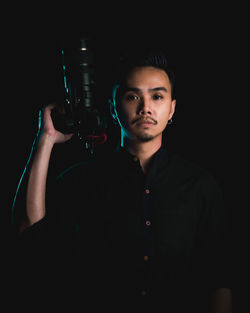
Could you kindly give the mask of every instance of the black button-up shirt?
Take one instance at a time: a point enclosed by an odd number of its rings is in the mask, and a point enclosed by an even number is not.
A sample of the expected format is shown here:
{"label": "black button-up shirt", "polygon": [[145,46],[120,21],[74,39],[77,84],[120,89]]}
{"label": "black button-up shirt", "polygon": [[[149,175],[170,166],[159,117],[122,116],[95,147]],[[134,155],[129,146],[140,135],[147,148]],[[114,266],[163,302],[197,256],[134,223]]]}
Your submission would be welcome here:
{"label": "black button-up shirt", "polygon": [[[173,308],[187,309],[189,305],[205,306],[212,291],[219,287],[230,287],[229,279],[227,250],[228,244],[227,221],[221,192],[214,178],[205,170],[184,159],[161,148],[154,156],[147,174],[144,174],[136,157],[121,148],[117,151],[98,156],[94,160],[76,165],[59,176],[55,185],[47,200],[47,214],[44,219],[31,227],[24,233],[23,238],[32,238],[32,246],[41,244],[43,255],[48,253],[52,260],[52,254],[57,259],[55,267],[65,278],[64,284],[78,294],[81,302],[85,298],[89,299],[93,297],[109,307],[116,302],[121,306],[131,302],[148,307],[150,302],[157,313],[155,305],[168,308],[175,312]],[[206,312],[204,306],[201,312]]]}

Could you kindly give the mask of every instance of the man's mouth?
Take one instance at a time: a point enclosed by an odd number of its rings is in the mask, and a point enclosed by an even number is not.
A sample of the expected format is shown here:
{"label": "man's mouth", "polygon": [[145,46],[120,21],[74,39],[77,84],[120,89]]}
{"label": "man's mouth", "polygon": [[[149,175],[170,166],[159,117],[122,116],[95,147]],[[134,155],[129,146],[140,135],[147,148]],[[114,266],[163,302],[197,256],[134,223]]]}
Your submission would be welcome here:
{"label": "man's mouth", "polygon": [[139,118],[138,118],[132,121],[132,124],[143,125],[141,126],[146,125],[144,126],[149,125],[156,125],[157,123],[157,121],[155,119],[151,118],[147,117],[149,118],[145,118],[141,117]]}

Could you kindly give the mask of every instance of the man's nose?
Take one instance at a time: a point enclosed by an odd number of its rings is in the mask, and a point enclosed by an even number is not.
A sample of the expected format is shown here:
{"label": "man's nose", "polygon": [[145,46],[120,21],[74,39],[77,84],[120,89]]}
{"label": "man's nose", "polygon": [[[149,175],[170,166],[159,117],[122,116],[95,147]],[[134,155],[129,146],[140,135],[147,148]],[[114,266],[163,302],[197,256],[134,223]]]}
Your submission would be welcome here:
{"label": "man's nose", "polygon": [[138,114],[141,115],[151,115],[152,113],[150,102],[150,100],[148,99],[142,98],[139,104],[138,110]]}

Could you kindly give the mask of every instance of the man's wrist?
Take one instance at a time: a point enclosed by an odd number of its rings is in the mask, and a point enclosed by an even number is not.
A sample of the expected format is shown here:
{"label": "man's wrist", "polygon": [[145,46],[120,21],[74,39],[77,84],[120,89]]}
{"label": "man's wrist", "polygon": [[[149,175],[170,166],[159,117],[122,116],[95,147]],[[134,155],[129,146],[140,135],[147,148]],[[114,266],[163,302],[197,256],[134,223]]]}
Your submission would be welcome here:
{"label": "man's wrist", "polygon": [[45,149],[52,150],[53,147],[55,143],[55,141],[53,137],[53,136],[47,134],[43,134],[39,139],[39,141],[37,147],[39,149]]}

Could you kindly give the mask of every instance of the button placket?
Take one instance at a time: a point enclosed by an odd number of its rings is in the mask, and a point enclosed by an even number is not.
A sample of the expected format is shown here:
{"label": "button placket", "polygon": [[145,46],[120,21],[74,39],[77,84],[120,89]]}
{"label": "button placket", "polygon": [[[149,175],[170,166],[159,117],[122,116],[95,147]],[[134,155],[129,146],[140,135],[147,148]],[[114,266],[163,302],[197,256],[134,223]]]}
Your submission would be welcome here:
{"label": "button placket", "polygon": [[152,211],[152,201],[151,188],[147,184],[144,190],[144,217],[145,227],[146,227],[145,231],[149,231],[150,227],[152,223],[151,219]]}
{"label": "button placket", "polygon": [[148,287],[150,274],[151,262],[150,263],[153,248],[152,245],[152,220],[153,200],[153,196],[152,185],[151,187],[149,176],[147,176],[146,181],[144,186],[143,203],[143,211],[144,217],[143,215],[144,229],[144,243],[143,258],[145,275],[144,280],[143,287],[141,292],[141,296],[145,297],[148,293]]}

